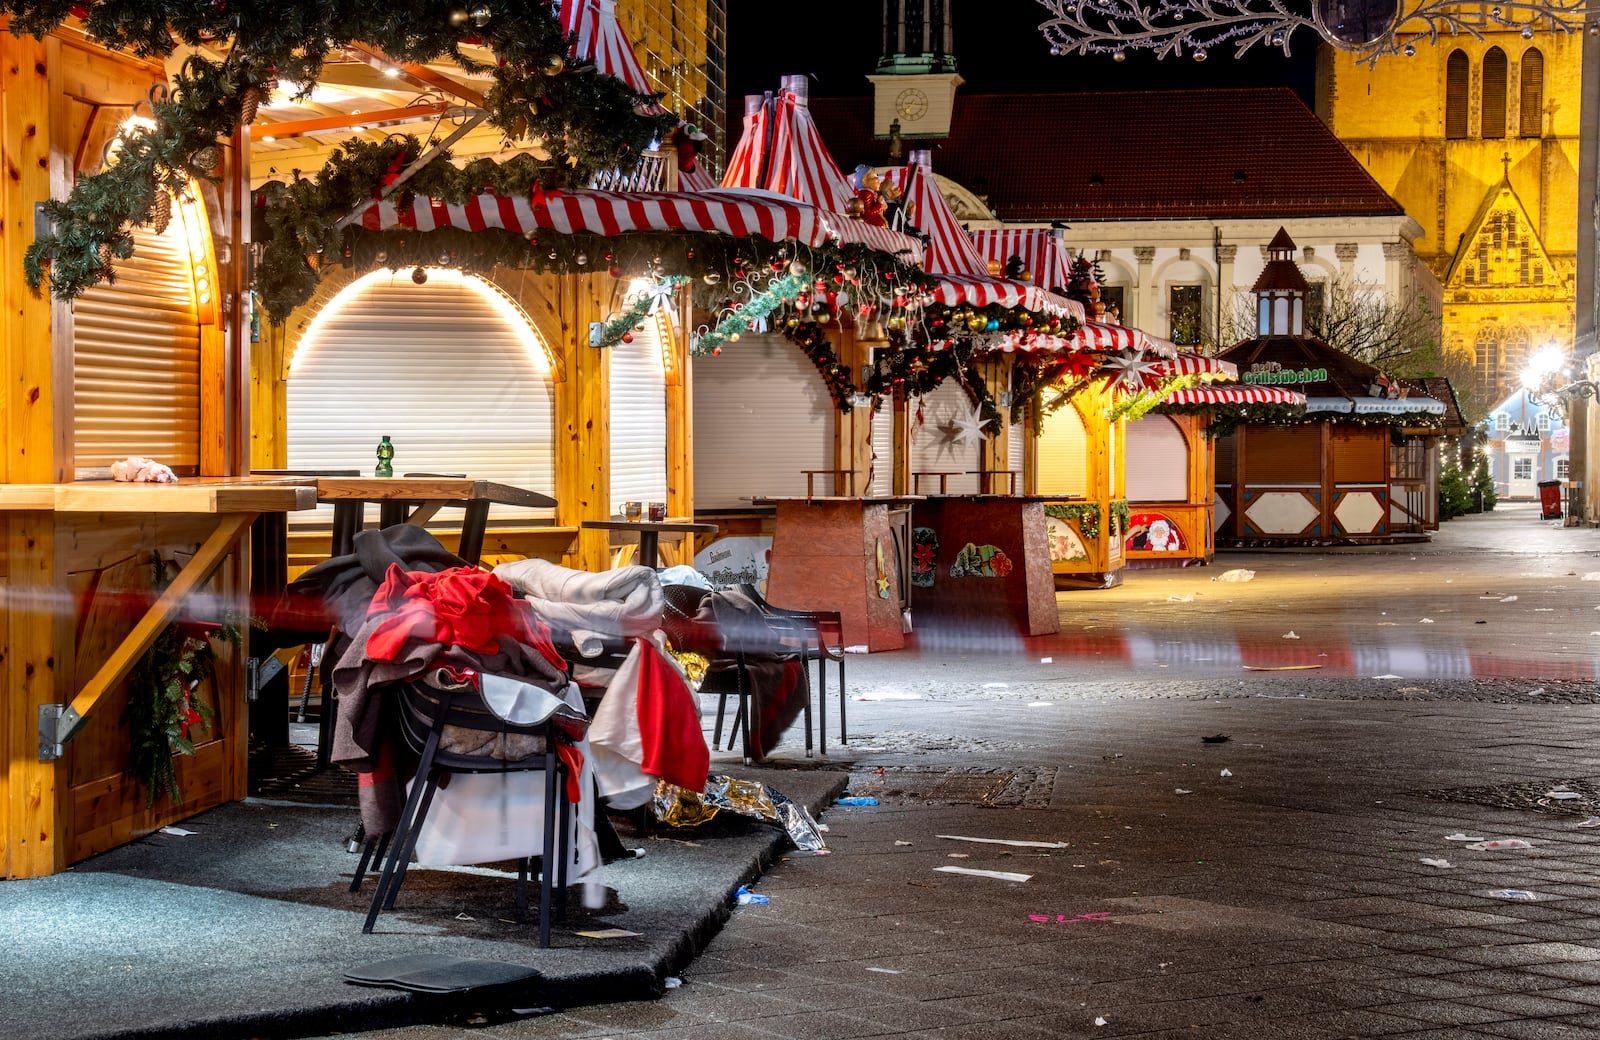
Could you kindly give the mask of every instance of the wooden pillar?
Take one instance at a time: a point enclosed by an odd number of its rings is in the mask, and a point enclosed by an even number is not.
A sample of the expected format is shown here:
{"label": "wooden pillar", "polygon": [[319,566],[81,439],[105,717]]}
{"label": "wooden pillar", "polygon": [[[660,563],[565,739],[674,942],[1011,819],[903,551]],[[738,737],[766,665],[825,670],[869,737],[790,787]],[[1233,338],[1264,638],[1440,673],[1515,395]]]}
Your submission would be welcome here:
{"label": "wooden pillar", "polygon": [[[22,277],[23,255],[36,236],[35,203],[66,194],[69,155],[51,145],[63,109],[59,42],[0,34],[0,150],[7,174],[0,181],[0,293],[5,315],[0,324],[0,366],[5,378],[0,403],[5,445],[4,478],[7,483],[50,483],[70,479],[72,383],[70,336],[58,343],[53,335],[54,315],[67,307],[33,294]],[[5,810],[0,832],[0,863],[5,877],[32,877],[51,873],[65,867],[55,763],[38,761],[39,706],[62,702],[56,668],[70,668],[70,612],[58,608],[66,577],[51,512],[20,511],[3,515],[4,578],[8,601],[4,625],[5,650],[0,667],[0,801]]]}
{"label": "wooden pillar", "polygon": [[913,413],[909,397],[902,391],[896,391],[892,400],[893,415],[892,432],[892,493],[899,496],[913,494],[913,482],[911,472],[911,418]]}
{"label": "wooden pillar", "polygon": [[[872,470],[872,408],[855,406],[848,411],[838,413],[835,428],[835,469],[851,471],[852,476],[840,473],[835,483],[835,494],[869,494],[869,477]],[[859,373],[867,363],[867,350],[858,338],[855,329],[847,324],[839,324],[831,335],[837,337],[836,352],[842,366],[851,374]]]}
{"label": "wooden pillar", "polygon": [[[603,275],[568,275],[559,280],[558,307],[561,323],[561,339],[555,346],[563,361],[555,388],[557,444],[556,473],[557,524],[577,527],[582,521],[609,517],[609,351],[588,346],[588,324],[607,319],[614,280]],[[574,564],[578,569],[600,571],[609,568],[609,534],[604,531],[579,531]]]}
{"label": "wooden pillar", "polygon": [[1324,421],[1320,425],[1320,455],[1319,466],[1321,493],[1319,528],[1317,534],[1323,537],[1330,537],[1334,531],[1334,511],[1335,477],[1332,464],[1332,443],[1333,423]]}
{"label": "wooden pillar", "polygon": [[[1009,408],[997,404],[999,418],[989,430],[990,435],[982,440],[979,456],[980,470],[998,471],[1010,469],[1008,425]],[[976,368],[980,377],[988,388],[992,399],[996,401],[1009,400],[1011,365],[1011,355],[1002,354],[978,360]],[[1009,479],[995,473],[980,475],[979,490],[1000,494],[1009,493]]]}
{"label": "wooden pillar", "polygon": [[665,363],[668,511],[673,517],[692,517],[694,513],[693,421],[692,365],[687,330],[692,327],[692,293],[686,288],[680,292],[679,317],[676,328],[686,331],[678,334],[672,322],[663,319],[660,323]]}

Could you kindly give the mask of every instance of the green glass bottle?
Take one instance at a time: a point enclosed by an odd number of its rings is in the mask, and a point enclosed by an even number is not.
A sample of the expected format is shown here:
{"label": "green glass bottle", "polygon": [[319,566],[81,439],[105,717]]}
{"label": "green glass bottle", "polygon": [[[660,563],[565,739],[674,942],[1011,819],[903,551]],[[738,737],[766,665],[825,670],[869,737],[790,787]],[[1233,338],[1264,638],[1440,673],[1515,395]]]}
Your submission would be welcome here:
{"label": "green glass bottle", "polygon": [[376,449],[377,463],[374,473],[374,477],[393,477],[392,461],[394,453],[394,449],[389,435],[383,435]]}

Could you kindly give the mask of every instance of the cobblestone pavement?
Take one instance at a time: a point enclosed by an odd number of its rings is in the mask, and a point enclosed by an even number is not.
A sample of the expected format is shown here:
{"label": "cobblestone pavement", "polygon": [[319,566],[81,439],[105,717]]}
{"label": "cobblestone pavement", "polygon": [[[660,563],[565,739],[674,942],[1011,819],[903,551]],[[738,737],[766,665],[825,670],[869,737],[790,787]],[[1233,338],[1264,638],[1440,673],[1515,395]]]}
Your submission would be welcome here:
{"label": "cobblestone pavement", "polygon": [[[915,651],[850,658],[849,746],[839,747],[835,702],[827,759],[779,751],[793,768],[849,768],[853,791],[879,803],[828,809],[828,856],[793,854],[754,886],[770,903],[741,906],[662,1000],[366,1034],[380,1040],[442,1040],[459,1036],[718,1038],[972,1037],[1445,1038],[1600,1038],[1600,763],[1593,648],[1600,635],[1600,530],[1558,528],[1525,507],[1452,521],[1433,544],[1389,549],[1225,556],[1213,567],[1132,573],[1120,589],[1062,595],[1063,634],[1038,641],[953,625]],[[1210,580],[1239,567],[1257,572],[1247,584]]]}

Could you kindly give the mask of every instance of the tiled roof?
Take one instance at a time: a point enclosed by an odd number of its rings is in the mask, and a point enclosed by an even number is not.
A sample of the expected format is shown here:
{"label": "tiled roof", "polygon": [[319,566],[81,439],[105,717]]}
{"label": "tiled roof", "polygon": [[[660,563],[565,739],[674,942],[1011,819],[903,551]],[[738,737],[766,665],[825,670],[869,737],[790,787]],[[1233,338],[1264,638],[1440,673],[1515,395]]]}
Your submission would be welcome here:
{"label": "tiled roof", "polygon": [[1327,381],[1291,387],[1311,396],[1341,395],[1356,398],[1368,397],[1368,388],[1381,373],[1377,368],[1341,352],[1324,342],[1309,337],[1271,336],[1243,341],[1216,355],[1221,359],[1237,365],[1242,378],[1254,365],[1277,363],[1283,370],[1327,369]]}
{"label": "tiled roof", "polygon": [[[1273,88],[1034,95],[956,95],[950,139],[905,146],[934,148],[933,169],[982,196],[1003,221],[1033,221],[1401,215],[1404,209],[1379,186],[1292,90]],[[825,141],[844,170],[860,164],[888,165],[888,141],[873,138],[871,98],[818,99],[810,104]]]}
{"label": "tiled roof", "polygon": [[1431,377],[1401,378],[1399,382],[1410,390],[1412,395],[1429,397],[1444,402],[1446,409],[1442,422],[1443,431],[1451,433],[1460,433],[1465,431],[1467,425],[1452,383],[1447,377]]}

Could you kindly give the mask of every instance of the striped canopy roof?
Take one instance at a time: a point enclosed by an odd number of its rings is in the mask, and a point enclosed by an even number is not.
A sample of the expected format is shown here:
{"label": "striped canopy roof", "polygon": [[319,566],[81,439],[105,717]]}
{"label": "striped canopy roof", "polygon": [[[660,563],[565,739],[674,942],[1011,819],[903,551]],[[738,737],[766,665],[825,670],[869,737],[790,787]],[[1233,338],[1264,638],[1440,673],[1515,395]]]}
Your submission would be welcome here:
{"label": "striped canopy roof", "polygon": [[1162,404],[1188,405],[1221,404],[1279,404],[1304,406],[1307,402],[1305,396],[1297,392],[1276,387],[1252,385],[1211,387],[1177,390],[1169,394],[1163,399]]}
{"label": "striped canopy roof", "polygon": [[[1177,359],[1181,353],[1176,346],[1167,340],[1152,336],[1140,329],[1121,325],[1086,321],[1067,338],[1073,350],[1091,350],[1103,352],[1118,351],[1135,351],[1167,359]],[[1236,375],[1237,369],[1229,365]],[[1215,359],[1202,359],[1209,362]]]}
{"label": "striped canopy roof", "polygon": [[791,90],[781,90],[776,96],[765,99],[759,107],[746,115],[744,131],[730,159],[722,181],[722,187],[762,189],[790,196],[830,213],[845,214],[855,192],[821,141],[805,101]]}
{"label": "striped canopy roof", "polygon": [[[561,0],[560,23],[566,35],[576,37],[572,53],[574,57],[593,64],[598,72],[620,79],[639,94],[649,94],[654,92],[629,40],[617,20],[615,0]],[[659,114],[665,111],[659,104],[650,104],[644,114]]]}
{"label": "striped canopy roof", "polygon": [[793,240],[814,247],[831,242],[860,244],[887,253],[902,252],[904,261],[914,264],[921,260],[921,243],[909,236],[822,211],[797,200],[763,192],[744,192],[721,189],[699,192],[612,192],[589,189],[547,194],[538,206],[526,198],[507,198],[485,192],[457,206],[418,196],[409,207],[398,206],[392,199],[369,204],[360,217],[362,226],[370,231],[403,227],[426,231],[449,227],[472,231],[499,228],[523,234],[536,230],[551,230],[564,234],[586,232],[609,237],[634,232],[673,230],[719,233],[737,237],[757,236],[773,241]]}
{"label": "striped canopy roof", "polygon": [[928,239],[925,268],[937,281],[936,300],[951,307],[960,305],[983,306],[992,304],[1083,320],[1083,306],[1032,284],[988,275],[987,260],[982,256],[940,192],[930,166],[920,160],[901,168],[889,169],[882,177],[902,190],[902,206],[909,219]]}
{"label": "striped canopy roof", "polygon": [[1026,270],[1031,272],[1033,284],[1045,289],[1056,289],[1068,285],[1070,258],[1058,232],[1052,228],[988,228],[970,231],[970,236],[979,254],[986,261],[999,261],[1002,270],[1012,256],[1020,257]]}

